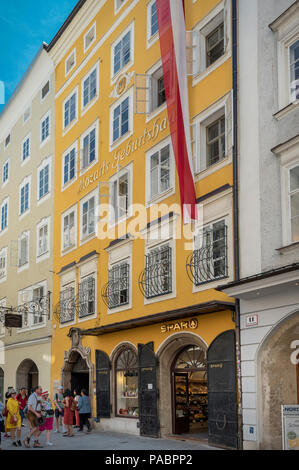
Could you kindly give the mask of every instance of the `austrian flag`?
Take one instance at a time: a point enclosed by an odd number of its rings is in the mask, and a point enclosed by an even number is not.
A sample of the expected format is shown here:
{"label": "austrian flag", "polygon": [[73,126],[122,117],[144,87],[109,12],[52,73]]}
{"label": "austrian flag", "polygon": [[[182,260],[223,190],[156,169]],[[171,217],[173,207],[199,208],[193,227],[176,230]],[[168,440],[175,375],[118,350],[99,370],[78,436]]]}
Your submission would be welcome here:
{"label": "austrian flag", "polygon": [[185,224],[197,218],[195,188],[194,186],[192,152],[191,147],[190,125],[188,91],[187,74],[186,47],[186,30],[185,21],[184,0],[156,0],[159,33],[165,90],[171,136],[176,163],[179,181],[182,211]]}

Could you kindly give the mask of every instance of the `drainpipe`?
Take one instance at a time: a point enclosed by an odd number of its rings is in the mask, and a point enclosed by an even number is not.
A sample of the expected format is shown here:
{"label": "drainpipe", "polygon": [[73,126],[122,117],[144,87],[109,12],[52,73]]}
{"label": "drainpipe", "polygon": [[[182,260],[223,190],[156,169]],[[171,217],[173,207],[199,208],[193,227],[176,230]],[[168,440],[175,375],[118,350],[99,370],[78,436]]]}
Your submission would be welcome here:
{"label": "drainpipe", "polygon": [[[240,279],[239,242],[239,203],[238,199],[239,187],[238,150],[238,21],[237,0],[232,0],[232,50],[233,72],[233,115],[234,121],[233,125],[234,129],[233,156],[233,218],[234,258],[234,280],[237,281]],[[236,336],[236,348],[237,370],[238,406],[237,416],[238,418],[238,448],[243,449],[243,431],[242,408],[242,394],[241,371],[240,327],[240,304],[239,299],[236,299],[235,312]]]}

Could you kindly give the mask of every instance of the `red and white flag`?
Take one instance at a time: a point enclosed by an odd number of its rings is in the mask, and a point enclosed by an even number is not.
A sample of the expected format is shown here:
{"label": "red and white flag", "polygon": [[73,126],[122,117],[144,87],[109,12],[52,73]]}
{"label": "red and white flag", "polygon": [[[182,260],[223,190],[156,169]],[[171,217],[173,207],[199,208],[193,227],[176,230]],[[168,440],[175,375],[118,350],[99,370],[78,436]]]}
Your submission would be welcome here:
{"label": "red and white flag", "polygon": [[159,33],[163,70],[165,91],[172,142],[176,163],[179,180],[182,211],[184,223],[188,223],[192,220],[197,220],[196,202],[196,198],[193,173],[193,166],[191,141],[187,73],[186,46],[186,30],[185,21],[184,0],[156,0]]}

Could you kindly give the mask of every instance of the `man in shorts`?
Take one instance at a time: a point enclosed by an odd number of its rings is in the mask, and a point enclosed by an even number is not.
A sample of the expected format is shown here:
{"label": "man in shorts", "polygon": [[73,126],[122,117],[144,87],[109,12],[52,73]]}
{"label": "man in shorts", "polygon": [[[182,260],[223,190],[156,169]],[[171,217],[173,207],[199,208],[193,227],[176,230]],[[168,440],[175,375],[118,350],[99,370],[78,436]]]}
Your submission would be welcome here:
{"label": "man in shorts", "polygon": [[30,440],[33,434],[35,439],[33,448],[42,448],[43,446],[39,443],[38,438],[41,432],[39,429],[39,425],[36,421],[37,418],[41,418],[42,414],[41,413],[42,409],[41,404],[41,399],[42,389],[40,385],[34,388],[33,392],[30,396],[27,403],[28,407],[28,411],[27,418],[31,426],[30,433],[24,441],[24,446],[29,449],[30,445]]}
{"label": "man in shorts", "polygon": [[59,386],[57,389],[56,393],[54,395],[53,400],[55,407],[55,416],[56,428],[55,433],[59,433],[59,422],[61,422],[63,428],[62,430],[63,434],[65,432],[65,428],[63,420],[64,414],[64,408],[63,399],[64,401],[63,392],[63,387]]}

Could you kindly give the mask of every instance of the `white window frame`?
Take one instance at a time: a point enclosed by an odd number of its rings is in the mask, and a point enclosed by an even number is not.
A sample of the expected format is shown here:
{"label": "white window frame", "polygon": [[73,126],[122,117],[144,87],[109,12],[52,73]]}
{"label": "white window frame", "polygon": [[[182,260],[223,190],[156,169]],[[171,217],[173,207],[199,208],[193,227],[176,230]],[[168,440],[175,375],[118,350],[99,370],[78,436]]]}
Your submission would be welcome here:
{"label": "white window frame", "polygon": [[[0,208],[0,235],[2,235],[7,232],[9,223],[9,197],[6,197],[2,202]],[[7,225],[2,231],[2,209],[6,203],[7,205]]]}
{"label": "white window frame", "polygon": [[[84,131],[80,138],[80,175],[82,175],[87,171],[89,171],[92,167],[98,163],[99,155],[98,156],[99,140],[99,120],[97,119],[89,128]],[[95,159],[85,167],[83,169],[83,146],[84,138],[92,132],[94,129],[95,131]]]}
{"label": "white window frame", "polygon": [[7,276],[8,252],[8,247],[5,247],[1,249],[0,254],[0,258],[5,258],[5,264],[4,273],[3,277],[0,277],[0,284],[6,281],[7,280]]}
{"label": "white window frame", "polygon": [[[67,77],[72,71],[76,66],[76,48],[74,48],[70,53],[65,60],[65,77]],[[68,70],[67,71],[68,62],[72,57],[73,55],[74,61],[74,62],[70,69]]]}
{"label": "white window frame", "polygon": [[[122,74],[126,73],[129,68],[134,64],[134,20],[117,38],[113,43],[111,46],[111,84],[114,84],[119,76]],[[130,35],[130,61],[121,68],[114,74],[114,50],[116,46],[130,30],[131,34]]]}
{"label": "white window frame", "polygon": [[[108,247],[106,250],[108,253],[109,258],[108,263],[108,270],[112,269],[113,266],[125,263],[128,263],[129,267],[129,302],[125,305],[112,308],[107,307],[107,314],[113,314],[131,309],[132,307],[132,251],[133,247],[131,239],[127,239],[112,247]],[[109,282],[109,276],[108,279]]]}
{"label": "white window frame", "polygon": [[[99,97],[99,61],[97,61],[97,62],[88,72],[83,78],[81,81],[81,116],[82,116],[98,101]],[[97,92],[95,96],[84,106],[84,83],[89,76],[91,75],[94,70],[98,71],[97,72],[97,78],[96,82]]]}
{"label": "white window frame", "polygon": [[[146,152],[146,168],[145,177],[146,199],[146,207],[149,207],[162,201],[175,193],[175,161],[172,143],[170,135]],[[151,156],[162,149],[168,145],[169,147],[169,152],[170,174],[170,186],[168,189],[152,198],[151,195]]]}
{"label": "white window frame", "polygon": [[159,37],[159,28],[158,31],[153,35],[151,35],[151,9],[156,0],[151,0],[147,5],[147,49],[153,45],[154,43],[158,41]]}
{"label": "white window frame", "polygon": [[[2,167],[2,188],[3,188],[7,185],[9,181],[10,167],[10,158],[8,158],[4,163]],[[7,178],[4,182],[3,180],[4,174],[4,169],[5,165],[8,165]]]}
{"label": "white window frame", "polygon": [[118,4],[117,0],[114,0],[114,13],[115,15],[119,13],[119,12],[124,6],[127,2],[129,0],[124,0],[119,7]]}
{"label": "white window frame", "polygon": [[[110,110],[110,151],[114,150],[117,147],[130,137],[132,136],[133,132],[133,87],[132,87],[115,102],[111,105]],[[118,139],[113,142],[113,128],[114,110],[127,98],[129,98],[129,128],[127,133],[122,136],[118,137]]]}
{"label": "white window frame", "polygon": [[[97,206],[99,202],[98,197],[98,192],[97,187],[96,189],[87,194],[84,198],[80,200],[80,246],[88,242],[92,239],[96,237],[97,229],[97,220],[96,216],[97,210]],[[83,235],[83,205],[93,197],[94,197],[94,231],[84,236]]]}
{"label": "white window frame", "polygon": [[[25,165],[31,158],[31,133],[30,131],[22,141],[21,152],[21,166]],[[23,158],[23,149],[24,145],[27,140],[29,140],[29,152],[28,156],[24,159]]]}
{"label": "white window frame", "polygon": [[[52,162],[52,158],[50,157],[46,157],[48,158],[44,159],[40,166],[38,167],[37,174],[37,197],[38,205],[45,201],[51,197],[51,176],[52,168],[51,170]],[[49,166],[49,177],[48,186],[49,190],[46,194],[41,197],[40,197],[39,193],[40,185],[40,172],[45,169],[46,166]]]}
{"label": "white window frame", "polygon": [[[61,190],[62,192],[70,186],[76,181],[77,181],[78,167],[78,142],[77,140],[63,153],[62,158],[62,173],[61,186]],[[74,149],[75,151],[75,173],[74,178],[73,178],[65,183],[64,182],[64,175],[65,157]]]}
{"label": "white window frame", "polygon": [[[92,45],[96,40],[96,22],[94,22],[87,32],[85,34],[83,40],[84,54],[90,49]],[[86,40],[87,36],[92,32],[90,31],[94,31],[94,36],[92,40],[86,48]]]}
{"label": "white window frame", "polygon": [[[126,173],[128,173],[128,209],[127,214],[125,214],[121,217],[119,217],[115,220],[113,217],[112,211],[110,211],[109,216],[109,228],[116,226],[122,222],[132,217],[133,211],[133,164],[131,161],[126,167],[122,168],[111,177],[109,181],[109,204],[112,209],[112,195],[113,187],[114,183]],[[117,186],[117,193],[119,192],[119,188]],[[118,207],[119,209],[119,204]]]}
{"label": "white window frame", "polygon": [[[63,256],[67,254],[77,248],[77,204],[75,204],[63,213],[62,212],[61,219],[61,256]],[[74,245],[69,245],[69,246],[65,248],[64,245],[64,218],[70,215],[73,211],[74,213],[74,225],[75,241]]]}
{"label": "white window frame", "polygon": [[[27,232],[23,232],[18,238],[18,260],[17,271],[18,273],[23,271],[27,269],[29,269],[30,259],[30,231],[25,231]],[[22,265],[19,264],[20,259],[21,241],[21,240],[26,237],[27,239],[27,254],[28,258],[26,263]]]}
{"label": "white window frame", "polygon": [[[231,4],[230,0],[223,0],[218,4],[196,25],[192,31],[193,41],[193,56],[195,55],[193,62],[193,81],[192,85],[195,86],[208,75],[225,62],[230,57],[232,52],[231,49]],[[206,37],[223,22],[224,24],[224,54],[219,57],[214,63],[209,66],[206,65]]]}
{"label": "white window frame", "polygon": [[[63,137],[78,121],[78,98],[79,94],[78,90],[79,88],[77,85],[69,94],[65,99],[63,102],[62,107],[62,119],[63,133]],[[66,127],[65,126],[65,105],[71,98],[75,93],[76,97],[75,116],[75,117],[72,121],[68,123]]]}
{"label": "white window frame", "polygon": [[[28,214],[30,213],[31,207],[31,175],[25,178],[24,178],[19,187],[19,220],[20,220]],[[29,184],[28,193],[28,209],[26,209],[22,214],[21,211],[21,192],[22,188],[28,183]]]}
{"label": "white window frame", "polygon": [[[98,255],[96,255],[92,258],[87,260],[79,265],[79,278],[78,280],[79,284],[87,279],[92,277],[95,281],[95,290],[94,294],[95,298],[94,303],[95,311],[94,313],[95,314],[80,318],[78,313],[78,323],[82,323],[97,318],[98,312],[98,299],[97,294],[98,296],[97,277],[97,271]],[[78,295],[79,293],[79,285],[78,286]],[[78,297],[79,299],[79,294]]]}
{"label": "white window frame", "polygon": [[[38,263],[47,259],[50,257],[50,239],[51,241],[50,234],[50,228],[51,218],[49,215],[49,217],[42,219],[40,223],[37,226],[36,248],[36,262]],[[40,239],[39,232],[41,228],[45,227],[46,225],[48,228],[47,244],[47,248],[44,252],[39,254],[39,243]]]}
{"label": "white window frame", "polygon": [[288,161],[284,164],[282,162],[282,171],[281,175],[282,179],[282,213],[283,247],[294,245],[298,244],[299,240],[295,241],[292,241],[291,213],[290,194],[290,171],[299,165],[298,152],[296,157]]}
{"label": "white window frame", "polygon": [[[196,181],[205,177],[224,166],[231,163],[233,150],[233,93],[229,91],[229,93],[194,118],[191,124],[192,151],[193,155],[194,172],[196,176]],[[206,131],[207,127],[223,115],[225,116],[225,143],[226,149],[224,158],[210,166],[206,166]]]}
{"label": "white window frame", "polygon": [[[51,91],[51,81],[50,76],[43,84],[40,90],[40,101],[41,103],[47,98]],[[49,82],[49,89],[45,96],[43,98],[42,95],[42,91],[44,87],[45,87],[48,82]]]}
{"label": "white window frame", "polygon": [[[47,110],[49,111],[41,118],[40,123],[40,147],[42,147],[50,140],[51,136],[51,110]],[[43,122],[48,118],[49,120],[49,132],[47,137],[44,138],[46,139],[42,139],[42,128]]]}
{"label": "white window frame", "polygon": [[[25,107],[27,108],[24,109],[23,116],[23,125],[31,118],[32,114],[32,104],[29,105]],[[29,109],[29,114],[27,118],[25,119],[26,112],[28,111]]]}

